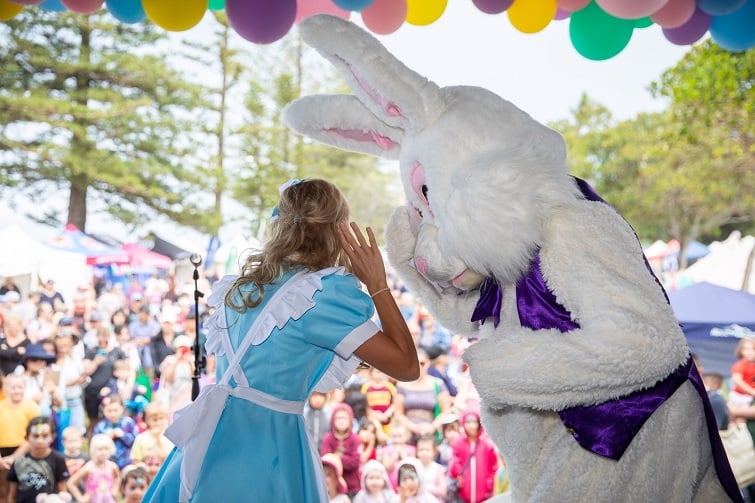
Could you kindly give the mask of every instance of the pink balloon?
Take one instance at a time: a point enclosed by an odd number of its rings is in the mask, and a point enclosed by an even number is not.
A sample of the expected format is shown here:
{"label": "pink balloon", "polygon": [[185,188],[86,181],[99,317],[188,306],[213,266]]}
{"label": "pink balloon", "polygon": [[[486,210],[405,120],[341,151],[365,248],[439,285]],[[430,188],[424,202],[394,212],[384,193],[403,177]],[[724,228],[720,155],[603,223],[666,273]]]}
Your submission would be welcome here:
{"label": "pink balloon", "polygon": [[689,45],[699,40],[709,29],[713,17],[697,8],[689,20],[684,24],[676,28],[663,28],[663,33],[667,40],[677,45]]}
{"label": "pink balloon", "polygon": [[101,8],[105,0],[61,0],[62,4],[71,11],[76,13],[83,14],[89,14],[93,13]]}
{"label": "pink balloon", "polygon": [[375,0],[370,6],[361,11],[362,19],[365,25],[371,32],[378,34],[388,34],[397,30],[404,23],[407,13],[407,5],[406,0]]}
{"label": "pink balloon", "polygon": [[46,0],[8,0],[12,3],[19,5],[37,5],[41,3]]}
{"label": "pink balloon", "polygon": [[664,6],[669,0],[594,0],[604,11],[613,16],[622,19],[628,19],[632,20],[650,16]]}
{"label": "pink balloon", "polygon": [[488,14],[496,14],[501,13],[508,9],[513,4],[514,0],[473,0],[474,5],[481,11]]}
{"label": "pink balloon", "polygon": [[676,28],[686,23],[691,18],[695,11],[696,5],[696,0],[669,0],[667,4],[650,16],[653,21],[664,28]]}
{"label": "pink balloon", "polygon": [[346,20],[350,17],[351,11],[345,10],[338,7],[330,0],[297,0],[297,9],[295,21],[297,24],[302,20],[317,14],[322,13],[334,15]]}
{"label": "pink balloon", "polygon": [[590,0],[556,0],[557,6],[561,9],[565,11],[572,12],[578,11],[586,7],[590,2]]}

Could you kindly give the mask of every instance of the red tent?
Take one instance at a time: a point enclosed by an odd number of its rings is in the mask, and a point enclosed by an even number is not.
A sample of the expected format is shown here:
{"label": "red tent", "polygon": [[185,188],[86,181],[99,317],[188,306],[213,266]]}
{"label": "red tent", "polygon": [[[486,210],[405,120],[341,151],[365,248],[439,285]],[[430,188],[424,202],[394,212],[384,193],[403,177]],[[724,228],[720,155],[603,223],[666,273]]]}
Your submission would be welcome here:
{"label": "red tent", "polygon": [[71,252],[86,255],[86,264],[93,265],[127,264],[130,260],[128,254],[123,250],[110,246],[91,237],[80,230],[72,224],[67,224],[64,230],[57,236],[51,239],[48,244],[53,247]]}
{"label": "red tent", "polygon": [[121,245],[121,249],[128,253],[130,260],[130,266],[135,269],[162,269],[167,270],[171,268],[172,260],[170,257],[160,254],[143,247],[136,243],[129,243]]}

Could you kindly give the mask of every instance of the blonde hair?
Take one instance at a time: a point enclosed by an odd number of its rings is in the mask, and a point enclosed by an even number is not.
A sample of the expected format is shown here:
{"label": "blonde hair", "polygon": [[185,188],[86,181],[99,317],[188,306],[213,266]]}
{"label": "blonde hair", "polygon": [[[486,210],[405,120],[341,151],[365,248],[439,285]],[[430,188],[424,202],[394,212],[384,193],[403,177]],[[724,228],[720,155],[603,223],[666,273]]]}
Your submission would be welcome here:
{"label": "blonde hair", "polygon": [[739,341],[735,351],[735,356],[739,358],[742,358],[742,351],[744,347],[747,344],[751,344],[754,348],[755,346],[755,338],[741,338]]}
{"label": "blonde hair", "polygon": [[[306,179],[288,187],[282,192],[277,215],[268,228],[269,237],[263,249],[250,253],[242,267],[240,276],[226,294],[225,303],[235,310],[241,312],[259,305],[264,297],[264,285],[280,279],[286,269],[299,266],[312,270],[318,270],[336,265],[351,267],[341,247],[338,229],[339,224],[347,221],[349,214],[348,203],[339,189],[330,182],[320,179]],[[254,283],[256,290],[245,294],[240,290],[242,286]],[[233,299],[236,292],[241,298],[241,304],[237,304]]]}
{"label": "blonde hair", "polygon": [[90,455],[101,447],[107,447],[111,455],[116,453],[116,448],[114,442],[108,435],[104,434],[95,434],[91,439],[89,443],[89,447]]}
{"label": "blonde hair", "polygon": [[151,402],[144,408],[144,416],[145,420],[154,416],[164,415],[167,419],[169,412],[168,407],[161,403],[157,402]]}

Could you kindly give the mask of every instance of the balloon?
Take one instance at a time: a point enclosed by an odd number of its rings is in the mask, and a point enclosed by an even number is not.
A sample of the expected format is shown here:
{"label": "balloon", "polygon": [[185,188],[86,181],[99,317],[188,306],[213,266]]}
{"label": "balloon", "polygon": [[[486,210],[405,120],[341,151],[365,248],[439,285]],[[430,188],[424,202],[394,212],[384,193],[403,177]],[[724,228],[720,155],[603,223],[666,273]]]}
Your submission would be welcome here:
{"label": "balloon", "polygon": [[40,4],[40,3],[45,0],[9,0],[13,3],[26,6],[29,5],[35,5]]}
{"label": "balloon", "polygon": [[39,7],[48,11],[57,12],[62,12],[66,11],[66,7],[62,4],[61,0],[46,0],[40,4],[39,3]]}
{"label": "balloon", "polygon": [[336,6],[329,0],[297,0],[297,11],[295,21],[297,23],[304,19],[320,13],[331,14],[342,18],[343,19],[348,20],[351,12],[348,10],[344,10]]}
{"label": "balloon", "polygon": [[448,0],[407,0],[407,14],[406,21],[411,24],[419,26],[428,25],[434,22],[441,17],[446,8]]}
{"label": "balloon", "polygon": [[347,10],[356,11],[360,11],[368,7],[372,4],[374,0],[331,0],[335,5],[343,9]]}
{"label": "balloon", "polygon": [[723,48],[732,51],[744,51],[755,46],[755,0],[748,0],[744,5],[731,14],[713,17],[710,27],[710,32],[711,36],[716,43]]}
{"label": "balloon", "polygon": [[689,20],[695,12],[696,4],[695,0],[669,0],[667,4],[650,16],[653,21],[664,28],[675,28],[681,26]]}
{"label": "balloon", "polygon": [[[697,5],[700,10],[712,16],[720,16],[730,14],[736,11],[745,4],[746,0],[697,0]],[[750,28],[755,30],[755,26]]]}
{"label": "balloon", "polygon": [[13,3],[8,0],[0,0],[0,21],[4,21],[12,19],[15,16],[24,8],[23,5]]}
{"label": "balloon", "polygon": [[555,15],[554,16],[554,20],[562,20],[567,18],[571,15],[570,11],[565,10],[560,7],[558,7]]}
{"label": "balloon", "polygon": [[503,12],[509,8],[510,8],[514,1],[515,0],[473,0],[474,5],[481,11],[488,14],[497,14]]}
{"label": "balloon", "polygon": [[557,0],[558,7],[569,12],[572,12],[580,10],[586,7],[590,2],[590,0]]}
{"label": "balloon", "polygon": [[63,5],[73,12],[81,14],[90,14],[97,11],[102,7],[104,0],[61,0]]}
{"label": "balloon", "polygon": [[649,16],[658,10],[666,4],[668,0],[595,0],[602,9],[613,16],[622,19],[636,19]]}
{"label": "balloon", "polygon": [[277,0],[273,3],[269,0],[226,0],[226,12],[229,23],[234,30],[245,39],[255,43],[262,44],[272,43],[286,35],[293,24],[296,16],[296,0]]}
{"label": "balloon", "polygon": [[525,33],[535,33],[545,28],[555,16],[557,9],[556,0],[518,0],[508,9],[507,14],[512,25],[519,31]]}
{"label": "balloon", "polygon": [[374,0],[373,4],[361,12],[363,22],[368,29],[374,33],[379,34],[388,34],[394,32],[404,23],[407,13],[407,9],[406,0]]}
{"label": "balloon", "polygon": [[208,9],[210,10],[217,11],[224,10],[225,8],[225,0],[209,0]]}
{"label": "balloon", "polygon": [[146,15],[142,6],[141,0],[105,0],[107,9],[115,18],[124,23],[135,23],[140,22],[145,19]]}
{"label": "balloon", "polygon": [[198,24],[203,17],[208,5],[208,0],[142,0],[142,5],[146,15],[154,24],[168,31],[184,31],[189,29]]}
{"label": "balloon", "polygon": [[711,16],[696,8],[695,12],[689,20],[684,24],[676,28],[663,28],[663,33],[667,40],[677,45],[689,45],[697,41],[706,33],[710,26],[711,22]]}
{"label": "balloon", "polygon": [[644,18],[637,19],[633,21],[633,24],[635,28],[646,28],[653,25],[653,20],[649,17],[642,17]]}
{"label": "balloon", "polygon": [[603,60],[611,58],[623,50],[631,38],[634,26],[632,21],[619,19],[609,15],[595,3],[591,3],[585,9],[572,13],[569,26],[571,42],[578,53],[588,59],[595,60]]}

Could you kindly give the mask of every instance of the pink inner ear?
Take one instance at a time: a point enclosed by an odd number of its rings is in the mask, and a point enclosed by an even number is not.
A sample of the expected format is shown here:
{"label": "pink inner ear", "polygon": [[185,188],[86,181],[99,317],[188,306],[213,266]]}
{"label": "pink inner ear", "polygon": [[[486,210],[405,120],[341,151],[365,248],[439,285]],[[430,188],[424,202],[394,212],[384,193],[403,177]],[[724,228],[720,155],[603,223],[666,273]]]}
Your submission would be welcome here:
{"label": "pink inner ear", "polygon": [[415,162],[412,168],[410,175],[410,179],[412,188],[419,198],[427,205],[429,204],[425,196],[422,191],[422,187],[426,184],[426,179],[424,167],[419,162]]}
{"label": "pink inner ear", "polygon": [[351,129],[329,128],[324,130],[332,134],[360,142],[367,143],[373,143],[384,150],[390,150],[397,147],[399,144],[389,138],[373,131],[363,131],[360,129]]}
{"label": "pink inner ear", "polygon": [[352,65],[348,65],[350,71],[360,86],[373,101],[378,104],[385,113],[390,117],[405,117],[402,112],[401,108],[395,103],[384,96],[371,86],[357,73]]}

